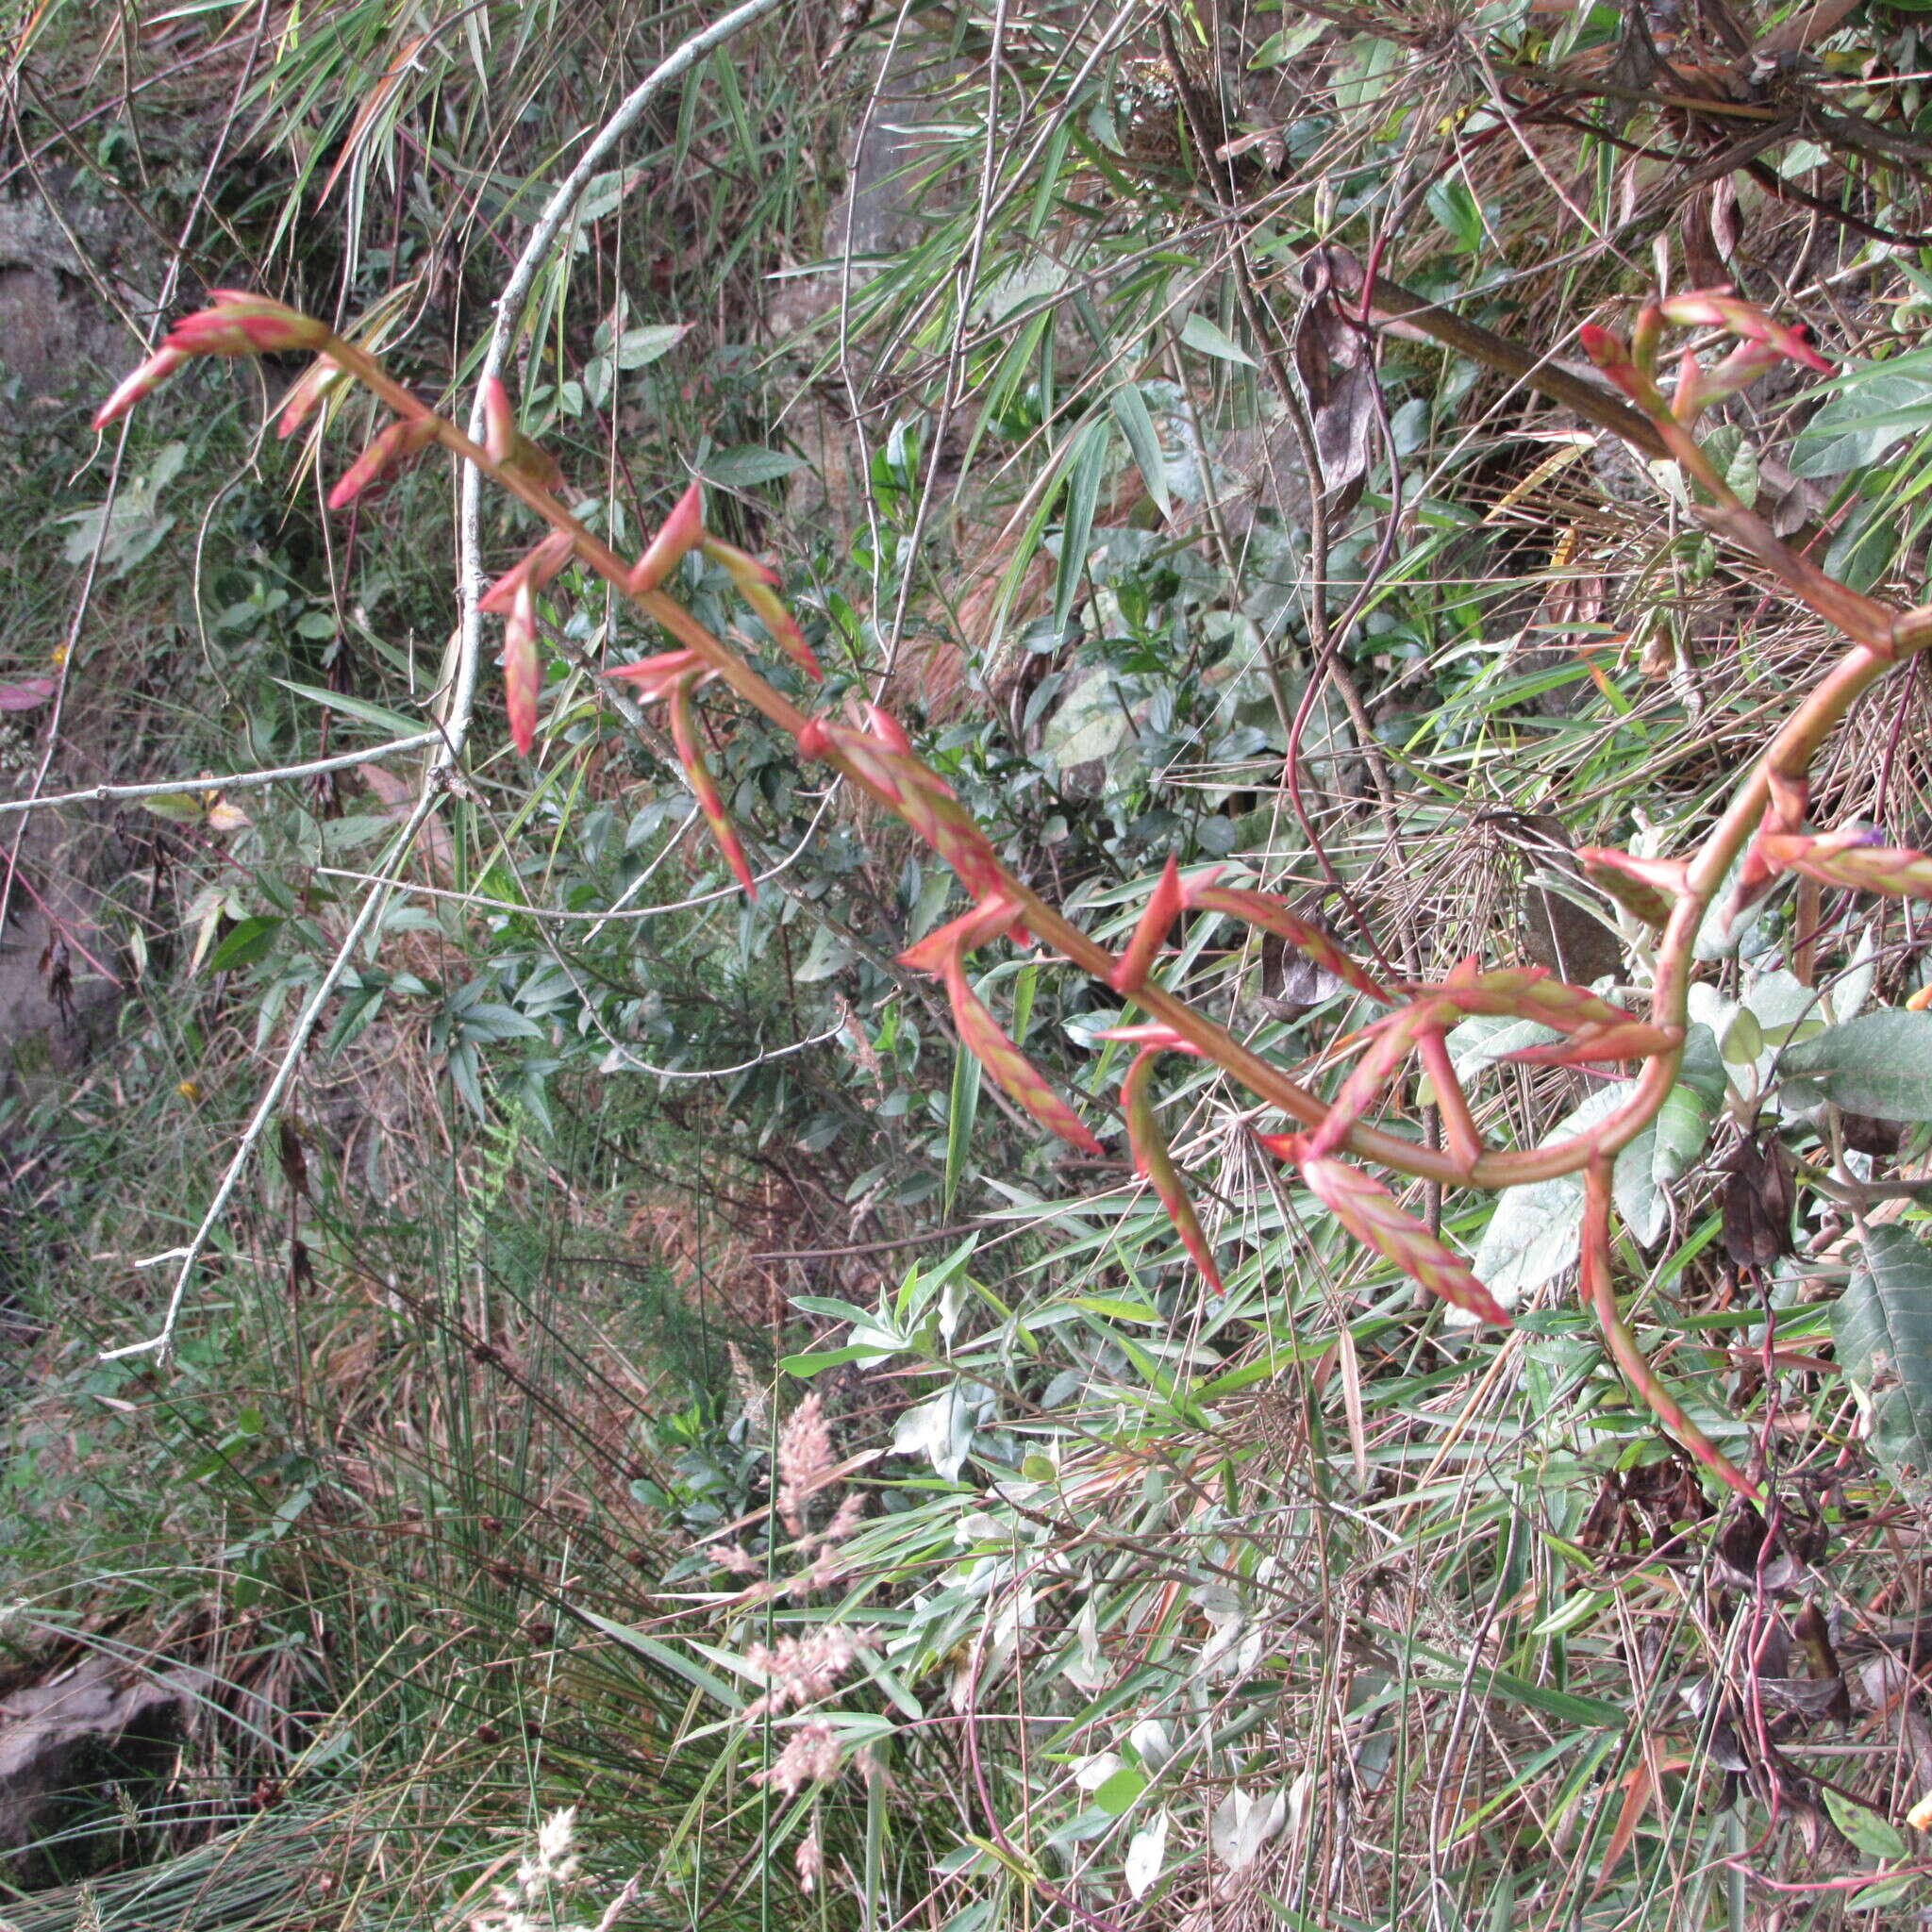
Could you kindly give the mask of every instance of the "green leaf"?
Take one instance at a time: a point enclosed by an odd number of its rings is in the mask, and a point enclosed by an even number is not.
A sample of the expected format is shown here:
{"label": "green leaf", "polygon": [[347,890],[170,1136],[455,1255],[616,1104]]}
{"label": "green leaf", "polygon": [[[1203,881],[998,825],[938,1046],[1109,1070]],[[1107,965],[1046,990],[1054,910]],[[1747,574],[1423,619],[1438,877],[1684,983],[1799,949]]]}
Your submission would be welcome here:
{"label": "green leaf", "polygon": [[1864,1260],[1831,1310],[1831,1326],[1838,1358],[1861,1408],[1873,1454],[1895,1478],[1924,1478],[1932,1469],[1932,1253],[1905,1228],[1877,1223],[1869,1226],[1864,1241]]}
{"label": "green leaf", "polygon": [[1787,1050],[1781,1059],[1782,1072],[1818,1079],[1827,1098],[1849,1112],[1892,1121],[1910,1122],[1932,1120],[1932,1013],[1895,1009],[1879,1010],[1828,1029]]}
{"label": "green leaf", "polygon": [[1829,1786],[1820,1786],[1825,1806],[1839,1830],[1861,1852],[1877,1858],[1903,1859],[1908,1856],[1908,1846],[1903,1835],[1879,1813],[1846,1797]]}
{"label": "green leaf", "polygon": [[1441,227],[1455,239],[1461,252],[1473,255],[1481,249],[1485,237],[1482,209],[1468,186],[1460,178],[1448,177],[1439,181],[1428,190],[1425,199],[1430,212]]}
{"label": "green leaf", "polygon": [[266,956],[284,922],[279,918],[251,916],[238,923],[215,950],[208,963],[210,971],[219,972],[232,970],[251,964]]}
{"label": "green leaf", "polygon": [[418,736],[424,728],[421,721],[413,721],[365,700],[342,693],[276,678],[275,682],[287,690],[324,707],[374,724],[395,737]]}
{"label": "green leaf", "polygon": [[[1921,1876],[1919,1873],[1907,1873],[1896,1876],[1885,1877],[1850,1894],[1845,1898],[1844,1908],[1849,1912],[1864,1912],[1889,1908],[1902,1903],[1911,1894]],[[1910,5],[1920,8],[1932,7],[1932,0],[1891,0],[1894,5]]]}
{"label": "green leaf", "polygon": [[1077,443],[1070,462],[1065,513],[1063,519],[1055,599],[1055,628],[1064,629],[1079,592],[1091,540],[1093,520],[1111,438],[1107,418],[1096,416],[1089,419],[1077,433]]}
{"label": "green leaf", "polygon": [[1807,478],[1831,477],[1877,463],[1891,446],[1915,431],[1932,426],[1932,371],[1901,370],[1892,365],[1880,365],[1823,405],[1794,441],[1790,467],[1796,475]]}
{"label": "green leaf", "polygon": [[[1503,1192],[1472,1263],[1474,1273],[1506,1305],[1545,1284],[1575,1260],[1580,1250],[1584,1185],[1581,1175],[1573,1174]],[[1566,1140],[1603,1120],[1627,1098],[1627,1089],[1613,1085],[1600,1090],[1564,1118],[1548,1137],[1551,1141]]]}
{"label": "green leaf", "polygon": [[614,359],[619,370],[632,371],[644,367],[661,358],[688,333],[692,325],[684,324],[642,326],[625,330],[618,340]]}
{"label": "green leaf", "polygon": [[729,488],[748,488],[778,480],[806,466],[804,458],[793,454],[747,445],[716,452],[708,457],[701,465],[703,475],[711,481]]}
{"label": "green leaf", "polygon": [[1204,315],[1196,312],[1189,316],[1180,332],[1181,342],[1200,353],[1214,358],[1251,367],[1258,367],[1255,358]]}
{"label": "green leaf", "polygon": [[1156,428],[1139,385],[1125,382],[1113,391],[1108,400],[1149,491],[1163,518],[1171,514],[1171,501],[1167,486],[1164,459]]}
{"label": "green leaf", "polygon": [[823,1369],[863,1359],[873,1359],[897,1352],[887,1348],[864,1344],[854,1344],[831,1350],[806,1353],[781,1357],[778,1365],[781,1371],[796,1378],[808,1379]]}
{"label": "green leaf", "polygon": [[1112,1816],[1119,1816],[1130,1809],[1146,1788],[1148,1779],[1144,1773],[1133,1766],[1124,1766],[1108,1776],[1093,1793],[1093,1801],[1097,1807]]}
{"label": "green leaf", "polygon": [[184,824],[199,822],[205,813],[202,800],[189,793],[167,793],[149,797],[142,801],[144,809],[170,822]]}

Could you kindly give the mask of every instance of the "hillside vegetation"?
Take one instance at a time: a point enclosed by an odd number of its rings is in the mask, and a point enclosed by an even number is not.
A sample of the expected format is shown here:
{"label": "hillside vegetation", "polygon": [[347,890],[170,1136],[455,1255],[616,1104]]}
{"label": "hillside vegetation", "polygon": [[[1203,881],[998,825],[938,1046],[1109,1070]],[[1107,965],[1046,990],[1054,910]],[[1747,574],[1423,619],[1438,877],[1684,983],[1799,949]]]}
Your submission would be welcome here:
{"label": "hillside vegetation", "polygon": [[1924,1510],[1932,1502],[1932,104],[1923,12],[1876,0],[1364,6],[561,6],[508,0],[100,7],[42,0],[10,21],[0,242],[0,1932],[425,1927],[1198,1932],[1907,1926],[1932,1912],[1932,1714]]}

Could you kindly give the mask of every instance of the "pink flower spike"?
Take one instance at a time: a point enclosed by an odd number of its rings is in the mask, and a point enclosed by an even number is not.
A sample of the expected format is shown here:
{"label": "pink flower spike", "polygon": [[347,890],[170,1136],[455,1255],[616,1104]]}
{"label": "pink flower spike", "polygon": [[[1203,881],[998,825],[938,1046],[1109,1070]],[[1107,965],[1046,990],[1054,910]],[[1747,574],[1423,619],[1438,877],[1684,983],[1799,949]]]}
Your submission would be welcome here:
{"label": "pink flower spike", "polygon": [[699,547],[705,541],[702,487],[694,481],[687,490],[631,572],[625,588],[635,597],[655,591],[691,549]]}
{"label": "pink flower spike", "polygon": [[507,464],[513,457],[518,430],[513,409],[508,391],[500,377],[492,375],[486,379],[482,387],[486,451],[494,461]]}
{"label": "pink flower spike", "polygon": [[328,500],[328,508],[337,511],[347,507],[364,489],[390,476],[435,440],[439,419],[427,415],[417,418],[408,418],[392,423],[378,435],[337,484]]}
{"label": "pink flower spike", "polygon": [[1202,1050],[1171,1026],[1161,1023],[1143,1023],[1103,1029],[1091,1037],[1142,1046],[1146,1050],[1174,1051],[1200,1058]]}
{"label": "pink flower spike", "polygon": [[287,391],[277,427],[278,438],[285,440],[298,431],[331,390],[344,380],[345,373],[332,358],[323,355],[318,357],[308,371]]}
{"label": "pink flower spike", "polygon": [[1728,285],[1666,299],[1660,306],[1666,319],[1678,325],[1721,327],[1748,340],[1770,346],[1788,358],[1821,373],[1830,373],[1834,365],[1809,343],[1804,325],[1793,326],[1778,323],[1764,310],[1731,294]]}
{"label": "pink flower spike", "polygon": [[777,573],[741,548],[708,534],[703,539],[703,548],[706,556],[724,568],[741,588],[750,584],[759,584],[775,589],[781,581]]}
{"label": "pink flower spike", "polygon": [[1135,929],[1127,948],[1108,976],[1111,990],[1125,994],[1137,993],[1144,984],[1169,931],[1184,908],[1186,901],[1175,858],[1170,854],[1152,895]]}
{"label": "pink flower spike", "polygon": [[541,673],[537,645],[534,591],[527,577],[518,586],[507,622],[503,659],[506,706],[512,740],[519,753],[528,758],[534,741]]}
{"label": "pink flower spike", "polygon": [[214,306],[182,319],[171,331],[164,345],[190,355],[256,355],[260,353],[325,349],[331,337],[326,325],[277,301],[238,291],[213,291]]}
{"label": "pink flower spike", "polygon": [[717,785],[703,758],[698,741],[691,695],[703,678],[700,670],[692,667],[674,680],[669,689],[669,714],[674,744],[692,791],[715,841],[749,901],[757,902],[757,888],[746,856],[727,815]]}
{"label": "pink flower spike", "polygon": [[679,650],[650,658],[631,664],[608,668],[603,675],[608,677],[625,679],[634,684],[641,700],[656,701],[669,696],[680,679],[700,668],[701,662],[694,651]]}
{"label": "pink flower spike", "polygon": [[127,412],[142,399],[158,388],[190,358],[187,352],[163,345],[121,382],[92,417],[92,426],[97,433]]}
{"label": "pink flower spike", "polygon": [[512,606],[519,587],[527,583],[532,590],[541,591],[558,575],[574,555],[575,540],[569,532],[554,530],[485,591],[478,602],[478,609],[488,614],[507,614]]}

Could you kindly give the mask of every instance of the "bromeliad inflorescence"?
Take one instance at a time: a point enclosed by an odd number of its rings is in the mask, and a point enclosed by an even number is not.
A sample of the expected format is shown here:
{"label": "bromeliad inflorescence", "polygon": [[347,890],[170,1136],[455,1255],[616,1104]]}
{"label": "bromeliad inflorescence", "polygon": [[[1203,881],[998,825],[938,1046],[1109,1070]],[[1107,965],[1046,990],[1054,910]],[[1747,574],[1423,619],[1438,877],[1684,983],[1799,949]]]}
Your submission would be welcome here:
{"label": "bromeliad inflorescence", "polygon": [[[1257,1138],[1262,1148],[1297,1168],[1312,1194],[1349,1233],[1441,1298],[1482,1321],[1507,1324],[1508,1313],[1451,1246],[1345,1154],[1440,1185],[1495,1189],[1582,1172],[1587,1186],[1581,1284],[1613,1357],[1665,1426],[1729,1487],[1755,1500],[1757,1488],[1704,1437],[1641,1356],[1616,1304],[1608,1161],[1656,1117],[1677,1074],[1696,933],[1737,860],[1732,913],[1792,871],[1824,884],[1899,896],[1932,897],[1932,857],[1874,842],[1875,834],[1807,827],[1809,760],[1856,698],[1893,663],[1932,642],[1932,608],[1901,613],[1839,584],[1786,544],[1731,490],[1693,433],[1706,411],[1784,360],[1828,367],[1806,337],[1720,289],[1645,305],[1627,341],[1602,326],[1584,331],[1587,352],[1652,425],[1685,474],[1693,515],[1748,552],[1853,643],[1779,731],[1694,853],[1681,859],[1642,858],[1603,848],[1581,854],[1588,876],[1660,931],[1649,1014],[1641,1015],[1539,970],[1463,964],[1436,984],[1402,983],[1373,973],[1279,897],[1166,866],[1123,953],[1114,956],[1012,874],[972,815],[886,710],[860,703],[846,719],[807,714],[672,594],[681,562],[695,550],[721,566],[776,649],[815,686],[824,674],[769,567],[707,530],[700,487],[690,487],[639,558],[624,558],[586,528],[560,500],[558,466],[521,430],[502,385],[486,388],[482,445],[391,378],[372,356],[313,319],[263,297],[221,291],[115,391],[95,420],[105,426],[195,357],[308,350],[318,359],[290,393],[280,425],[286,437],[344,382],[360,383],[394,414],[331,494],[340,508],[435,443],[487,473],[545,522],[550,530],[480,601],[504,622],[504,696],[512,741],[527,757],[536,744],[542,681],[541,598],[573,562],[601,577],[670,635],[675,648],[608,672],[666,709],[674,746],[719,849],[749,896],[754,874],[703,753],[697,696],[727,688],[908,825],[958,875],[972,907],[906,951],[902,961],[941,982],[962,1041],[1011,1100],[1048,1131],[1090,1155],[1102,1151],[1098,1137],[1002,1028],[968,976],[968,957],[1001,938],[1042,946],[1137,1005],[1146,1016],[1103,1036],[1137,1049],[1120,1091],[1132,1158],[1210,1289],[1224,1291],[1214,1253],[1158,1126],[1152,1076],[1165,1053],[1208,1061],[1296,1124]],[[1175,924],[1189,917],[1225,919],[1276,936],[1376,1010],[1342,1045],[1355,1061],[1325,1101],[1158,982],[1160,960]],[[1539,1022],[1557,1038],[1505,1058],[1535,1065],[1640,1064],[1621,1105],[1585,1132],[1542,1148],[1492,1148],[1480,1132],[1446,1044],[1449,1030],[1474,1014]],[[1371,1118],[1412,1058],[1425,1076],[1443,1126],[1441,1147],[1426,1147],[1377,1128]],[[1724,329],[1740,341],[1710,368],[1686,350],[1666,395],[1657,363],[1667,328]]]}

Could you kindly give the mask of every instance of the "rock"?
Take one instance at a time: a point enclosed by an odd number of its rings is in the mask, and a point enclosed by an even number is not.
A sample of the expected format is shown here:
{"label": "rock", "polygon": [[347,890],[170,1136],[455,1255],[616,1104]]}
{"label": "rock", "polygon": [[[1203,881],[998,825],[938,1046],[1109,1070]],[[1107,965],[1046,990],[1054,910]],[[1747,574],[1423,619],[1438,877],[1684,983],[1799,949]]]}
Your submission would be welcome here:
{"label": "rock", "polygon": [[[94,276],[134,314],[146,313],[147,297],[136,286],[151,277],[157,251],[154,242],[126,208],[87,193],[72,170],[53,169],[42,176],[55,208],[34,192],[0,195],[0,365],[18,381],[23,397],[51,395],[125,366],[139,341],[101,292]],[[75,247],[76,238],[89,256],[84,263]]]}
{"label": "rock", "polygon": [[113,1862],[130,1805],[151,1800],[169,1777],[192,1719],[197,1676],[182,1669],[150,1676],[111,1657],[92,1657],[50,1682],[33,1685],[0,1698],[0,1877],[27,1891],[71,1882]]}

